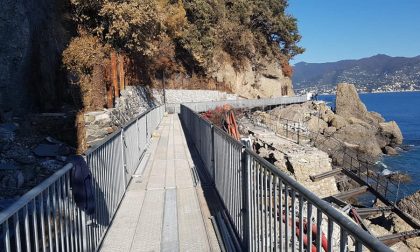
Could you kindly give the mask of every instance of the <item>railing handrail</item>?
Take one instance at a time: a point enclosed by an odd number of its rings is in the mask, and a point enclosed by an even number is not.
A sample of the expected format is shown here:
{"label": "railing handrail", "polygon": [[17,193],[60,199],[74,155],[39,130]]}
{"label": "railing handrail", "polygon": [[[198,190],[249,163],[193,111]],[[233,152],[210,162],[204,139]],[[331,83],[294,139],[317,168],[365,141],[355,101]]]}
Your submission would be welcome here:
{"label": "railing handrail", "polygon": [[36,197],[39,195],[52,184],[59,179],[71,169],[72,169],[73,165],[69,163],[49,177],[23,195],[15,202],[10,206],[4,210],[0,212],[0,224],[1,224],[21,209]]}
{"label": "railing handrail", "polygon": [[376,238],[357,225],[328,203],[320,198],[296,181],[269,162],[257,154],[252,150],[246,147],[245,151],[256,159],[260,162],[264,164],[271,172],[278,176],[284,181],[286,181],[289,185],[293,187],[309,201],[318,208],[323,211],[323,213],[332,218],[335,222],[335,223],[344,228],[353,236],[360,239],[364,245],[371,249],[382,251],[391,251],[388,247]]}
{"label": "railing handrail", "polygon": [[[97,251],[124,196],[133,174],[138,168],[142,158],[149,145],[153,130],[158,126],[164,115],[164,106],[157,106],[139,114],[104,139],[98,144],[88,149],[84,154],[85,160],[92,174],[91,185],[94,199],[95,211],[89,215],[81,207],[73,196],[70,171],[74,165],[67,164],[22,196],[10,206],[0,213],[0,250],[10,251],[26,247],[27,250],[38,249],[41,245],[44,249],[48,247],[58,250],[70,245],[77,250],[86,251]],[[21,235],[21,231],[25,233],[25,237]],[[40,224],[42,228],[38,229]]]}
{"label": "railing handrail", "polygon": [[197,108],[201,111],[196,112],[203,112],[209,108],[225,104],[229,104],[233,106],[238,108],[247,107],[252,107],[269,106],[289,104],[302,103],[308,100],[306,94],[301,96],[285,96],[269,98],[257,99],[247,99],[225,100],[220,100],[199,102],[167,103],[167,107],[173,108],[176,110],[172,112],[180,111],[179,110],[181,104],[185,106],[189,107],[194,110]]}
{"label": "railing handrail", "polygon": [[[12,216],[12,215],[23,207],[37,196],[49,186],[59,179],[61,177],[69,170],[73,167],[70,162],[49,177],[23,195],[15,202],[10,206],[4,210],[0,212],[0,224],[4,222],[4,221]],[[153,110],[162,106],[157,106],[150,109],[140,114],[136,117],[132,119],[112,133],[96,144],[85,151],[84,155],[87,155],[91,153],[113,138],[121,132],[121,130],[126,128],[136,121],[138,119],[144,116]]]}
{"label": "railing handrail", "polygon": [[[213,124],[212,130],[222,131],[227,140],[243,148],[247,154],[256,160],[281,180],[285,182],[299,193],[305,197],[305,199],[311,203],[329,217],[337,224],[368,248],[374,251],[392,251],[392,250],[376,238],[358,226],[332,206],[311,192],[303,186],[263,158],[250,149],[245,147],[245,145],[230,136]],[[191,113],[201,120],[205,121],[196,111],[182,104],[181,107],[185,108],[181,110],[181,114],[186,108]],[[243,206],[248,210],[249,206]]]}
{"label": "railing handrail", "polygon": [[[338,139],[333,136],[329,136],[321,135],[324,139],[330,139],[334,141],[334,143],[344,150],[342,154],[348,157],[352,160],[356,160],[357,162],[361,163],[367,167],[368,170],[370,166],[371,167],[375,167],[377,165],[374,163],[362,156],[357,155],[360,154],[364,154],[356,150],[354,150],[345,145],[344,141]],[[343,159],[343,167],[341,168],[348,170],[356,169],[359,167],[357,167],[353,164],[348,162]],[[297,123],[303,124],[306,122],[298,122],[277,116],[269,115],[277,120],[282,120],[291,121]],[[376,182],[380,184],[376,176],[370,176],[369,177],[369,178]],[[310,130],[306,128],[305,131],[310,134],[317,134],[320,132],[315,132]],[[396,187],[399,185],[391,180],[390,179],[388,183]],[[348,168],[344,167],[344,163],[350,165],[350,168]],[[386,191],[390,191],[391,193],[394,191],[392,191],[387,188],[385,188]],[[374,171],[377,176],[378,172]],[[299,129],[302,129],[299,124]],[[385,194],[383,196],[386,198]]]}

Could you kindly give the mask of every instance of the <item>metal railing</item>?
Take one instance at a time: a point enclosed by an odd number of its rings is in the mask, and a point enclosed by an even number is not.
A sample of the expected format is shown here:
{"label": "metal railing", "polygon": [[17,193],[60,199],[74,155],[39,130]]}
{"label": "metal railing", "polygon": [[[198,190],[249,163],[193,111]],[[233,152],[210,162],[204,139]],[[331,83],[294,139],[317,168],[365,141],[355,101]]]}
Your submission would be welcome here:
{"label": "metal railing", "polygon": [[73,198],[70,182],[70,173],[73,165],[68,164],[21,197],[18,201],[8,208],[0,213],[0,251],[97,251],[122,200],[132,175],[139,165],[148,145],[153,130],[159,125],[164,113],[164,107],[160,106],[142,114],[105,139],[98,145],[87,150],[85,159],[92,173],[92,178],[95,197],[96,212],[89,216],[77,207]]}
{"label": "metal railing", "polygon": [[[230,100],[226,100],[203,102],[192,102],[182,103],[183,105],[188,107],[192,109],[197,112],[203,112],[211,109],[215,109],[216,107],[221,106],[228,104],[235,108],[248,108],[263,107],[272,106],[287,105],[306,102],[308,97],[305,95],[303,96],[279,97],[274,98],[258,99],[246,99]],[[166,108],[167,112],[172,113],[180,113],[180,108],[181,104],[177,103],[170,103],[166,104]]]}
{"label": "metal railing", "polygon": [[322,248],[326,251],[362,251],[364,246],[373,251],[391,251],[388,247],[353,222],[349,217],[318,197],[270,163],[259,156],[253,151],[231,137],[223,131],[204,119],[194,111],[186,106],[181,105],[181,117],[191,140],[194,144],[217,191],[225,207],[243,250],[252,251],[305,251],[318,251]]}
{"label": "metal railing", "polygon": [[[350,148],[342,141],[334,137],[333,134],[327,135],[309,130],[305,123],[286,119],[271,115],[269,115],[269,120],[266,120],[262,123],[251,121],[256,125],[268,128],[276,133],[292,140],[299,144],[310,141],[319,149],[324,151],[332,156],[337,166],[356,176],[362,181],[367,184],[384,198],[381,198],[395,205],[404,195],[402,190],[407,188],[398,181],[394,181],[390,178],[381,174],[378,169],[377,164],[373,162],[373,159],[357,150]],[[403,203],[411,208],[420,210],[419,206],[413,202],[407,200]]]}

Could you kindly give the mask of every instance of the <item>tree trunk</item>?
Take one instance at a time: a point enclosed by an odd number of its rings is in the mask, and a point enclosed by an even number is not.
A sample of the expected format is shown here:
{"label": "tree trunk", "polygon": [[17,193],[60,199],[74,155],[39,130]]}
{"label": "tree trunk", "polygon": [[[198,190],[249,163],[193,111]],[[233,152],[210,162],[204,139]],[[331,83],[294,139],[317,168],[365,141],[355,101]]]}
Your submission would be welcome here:
{"label": "tree trunk", "polygon": [[117,59],[116,54],[117,53],[113,52],[111,54],[111,77],[112,85],[114,89],[114,94],[115,98],[118,97],[120,92],[119,91],[118,78],[117,63]]}
{"label": "tree trunk", "polygon": [[124,62],[124,56],[122,55],[118,55],[118,68],[119,82],[119,86],[121,91],[125,89],[125,79]]}
{"label": "tree trunk", "polygon": [[107,90],[107,108],[113,108],[114,102],[113,90],[111,85],[108,85]]}

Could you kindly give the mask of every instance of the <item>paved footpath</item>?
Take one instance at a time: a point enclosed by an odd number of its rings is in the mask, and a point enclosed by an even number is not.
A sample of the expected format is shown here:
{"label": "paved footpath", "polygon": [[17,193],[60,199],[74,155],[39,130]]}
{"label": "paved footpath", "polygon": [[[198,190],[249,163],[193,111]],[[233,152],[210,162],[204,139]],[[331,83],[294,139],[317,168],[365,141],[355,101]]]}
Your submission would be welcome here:
{"label": "paved footpath", "polygon": [[209,213],[207,205],[202,195],[200,187],[194,187],[193,170],[194,164],[192,160],[178,115],[170,115],[164,117],[162,122],[154,134],[151,145],[145,156],[145,161],[134,175],[125,196],[101,247],[100,251],[195,251],[220,251],[213,228],[209,219]]}

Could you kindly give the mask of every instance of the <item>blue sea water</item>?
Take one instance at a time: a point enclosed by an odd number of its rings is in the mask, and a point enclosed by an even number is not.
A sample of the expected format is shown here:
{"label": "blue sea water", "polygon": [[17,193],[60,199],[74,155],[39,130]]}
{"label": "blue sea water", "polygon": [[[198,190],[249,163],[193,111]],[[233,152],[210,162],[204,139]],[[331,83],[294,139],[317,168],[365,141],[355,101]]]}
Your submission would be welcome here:
{"label": "blue sea water", "polygon": [[[375,111],[381,114],[387,122],[393,120],[397,122],[403,134],[404,140],[403,144],[408,146],[408,150],[402,152],[397,156],[385,156],[382,161],[383,163],[389,170],[394,171],[406,172],[411,176],[412,181],[402,186],[402,197],[411,194],[420,189],[420,92],[397,92],[393,93],[376,93],[360,94],[360,98],[365,104],[369,111]],[[332,103],[328,105],[334,105],[335,101],[335,96],[331,95],[323,95],[318,97],[319,100],[324,100]]]}

